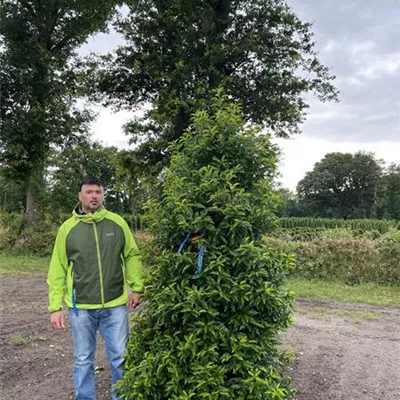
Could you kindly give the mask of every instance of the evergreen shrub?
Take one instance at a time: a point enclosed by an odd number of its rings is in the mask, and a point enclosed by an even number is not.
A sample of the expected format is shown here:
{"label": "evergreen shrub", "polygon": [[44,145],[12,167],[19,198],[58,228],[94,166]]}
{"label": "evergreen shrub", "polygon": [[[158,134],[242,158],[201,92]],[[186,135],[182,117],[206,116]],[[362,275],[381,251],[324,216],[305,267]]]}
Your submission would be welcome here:
{"label": "evergreen shrub", "polygon": [[[154,242],[157,252],[151,266],[144,298],[149,302],[146,310],[135,322],[130,338],[126,358],[126,374],[117,389],[119,395],[126,400],[196,399],[277,400],[290,398],[292,394],[288,377],[284,376],[279,352],[277,348],[278,333],[287,328],[291,321],[292,307],[292,294],[283,288],[282,282],[293,265],[292,256],[265,245],[261,235],[272,230],[276,224],[273,212],[276,203],[270,183],[276,169],[276,150],[267,136],[258,129],[244,125],[239,108],[228,103],[225,97],[219,94],[215,99],[211,110],[198,112],[193,117],[192,129],[185,133],[178,143],[171,146],[173,155],[170,168],[166,173],[162,200],[149,202],[147,222],[155,237]],[[178,255],[178,249],[186,237],[199,239],[185,244],[182,253]],[[202,269],[199,259],[204,249]]]}

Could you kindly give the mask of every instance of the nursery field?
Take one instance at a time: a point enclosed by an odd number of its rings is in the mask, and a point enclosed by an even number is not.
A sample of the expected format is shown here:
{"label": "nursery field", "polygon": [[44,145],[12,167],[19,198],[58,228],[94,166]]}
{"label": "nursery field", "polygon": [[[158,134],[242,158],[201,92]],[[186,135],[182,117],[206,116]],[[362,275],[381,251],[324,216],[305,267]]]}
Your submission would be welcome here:
{"label": "nursery field", "polygon": [[[287,369],[297,391],[296,400],[360,400],[395,400],[400,392],[400,339],[398,333],[400,329],[400,308],[395,306],[380,306],[298,298],[296,302],[296,312],[293,326],[281,336],[282,347],[295,358]],[[44,273],[32,276],[20,276],[9,274],[1,276],[1,319],[0,342],[1,364],[0,398],[6,400],[20,400],[73,399],[72,374],[72,343],[69,331],[55,332],[49,327],[47,307],[47,291]],[[110,400],[108,369],[100,339],[100,344],[97,359],[97,386],[98,400]]]}
{"label": "nursery field", "polygon": [[[295,400],[396,400],[400,391],[400,250],[400,232],[398,222],[364,221],[341,222],[337,220],[290,219],[281,221],[281,228],[265,238],[265,244],[296,255],[296,266],[287,282],[288,287],[296,292],[296,306],[293,325],[281,335],[281,348],[286,350],[288,362],[287,371],[297,392]],[[7,400],[73,399],[72,371],[73,359],[72,342],[67,320],[67,331],[53,331],[48,321],[46,275],[50,252],[54,241],[55,228],[44,233],[30,232],[25,236],[9,228],[4,236],[3,245],[6,251],[0,253],[1,282],[0,335],[0,398]],[[109,371],[100,336],[97,357],[97,400],[110,400]],[[151,260],[155,253],[152,236],[145,231],[136,231],[135,235],[142,253]]]}

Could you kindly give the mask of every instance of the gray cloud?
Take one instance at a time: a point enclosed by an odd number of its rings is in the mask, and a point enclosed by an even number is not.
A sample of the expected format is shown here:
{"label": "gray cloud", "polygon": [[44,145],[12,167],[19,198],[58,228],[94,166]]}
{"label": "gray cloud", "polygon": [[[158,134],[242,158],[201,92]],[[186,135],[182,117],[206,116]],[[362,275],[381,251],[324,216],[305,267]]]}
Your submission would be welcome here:
{"label": "gray cloud", "polygon": [[394,141],[400,142],[400,4],[398,0],[355,0],[351,2],[344,0],[329,2],[314,0],[292,0],[290,4],[303,20],[314,22],[313,31],[321,60],[331,68],[331,72],[337,77],[336,84],[340,91],[340,103],[319,104],[315,99],[309,99],[310,107],[307,120],[303,126],[304,135],[334,141],[350,140],[359,142]]}

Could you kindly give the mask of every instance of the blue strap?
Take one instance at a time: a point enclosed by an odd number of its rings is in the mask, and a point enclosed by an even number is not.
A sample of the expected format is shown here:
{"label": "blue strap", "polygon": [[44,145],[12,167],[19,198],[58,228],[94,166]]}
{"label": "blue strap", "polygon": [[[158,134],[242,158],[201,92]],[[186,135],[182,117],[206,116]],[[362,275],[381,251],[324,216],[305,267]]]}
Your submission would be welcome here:
{"label": "blue strap", "polygon": [[191,235],[191,231],[189,231],[186,236],[184,240],[181,244],[178,250],[178,253],[181,254],[183,250],[184,247],[189,240],[189,239]]}
{"label": "blue strap", "polygon": [[[204,247],[205,246],[201,245],[199,250],[198,257],[197,270],[197,274],[199,277],[203,269],[204,248]],[[183,250],[184,247],[190,239],[191,233],[191,231],[189,231],[180,246],[178,250],[178,253],[181,254]],[[203,234],[199,235],[202,236],[203,236]]]}
{"label": "blue strap", "polygon": [[203,244],[200,248],[198,256],[198,261],[197,274],[199,277],[203,269],[203,263],[204,251],[204,247]]}
{"label": "blue strap", "polygon": [[72,300],[73,310],[76,316],[78,316],[78,309],[76,303],[75,292],[75,288],[73,288],[72,291]]}

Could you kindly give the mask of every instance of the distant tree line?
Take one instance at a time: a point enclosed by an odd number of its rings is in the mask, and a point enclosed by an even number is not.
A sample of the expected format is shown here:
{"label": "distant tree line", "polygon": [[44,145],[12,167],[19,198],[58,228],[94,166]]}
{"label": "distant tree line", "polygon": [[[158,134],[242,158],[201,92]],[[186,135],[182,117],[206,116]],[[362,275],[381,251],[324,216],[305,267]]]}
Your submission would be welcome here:
{"label": "distant tree line", "polygon": [[[316,163],[312,171],[307,172],[304,178],[298,183],[296,193],[282,187],[275,191],[281,200],[278,215],[282,217],[311,217],[349,219],[371,218],[400,220],[400,164],[386,165],[372,154],[359,152],[355,154],[343,153],[329,153],[320,161]],[[162,176],[155,177],[151,172],[146,176],[132,168],[132,158],[134,154],[130,151],[104,145],[85,137],[65,149],[54,149],[49,157],[44,182],[38,197],[43,211],[53,213],[69,213],[77,203],[77,196],[81,177],[87,175],[99,176],[106,184],[105,202],[108,208],[122,214],[143,215],[143,205],[151,197],[159,198]],[[10,179],[0,166],[0,210],[4,212],[24,212],[25,190],[24,184]]]}
{"label": "distant tree line", "polygon": [[[43,180],[40,189],[37,194],[38,204],[40,213],[50,213],[61,214],[70,213],[77,204],[80,182],[84,176],[97,176],[106,183],[105,200],[105,205],[110,209],[123,214],[141,214],[143,203],[150,197],[157,196],[155,182],[138,181],[133,170],[124,167],[131,154],[126,150],[119,150],[115,147],[107,146],[85,137],[65,149],[60,148],[52,150],[48,159]],[[25,208],[26,194],[25,183],[17,180],[10,179],[5,168],[0,167],[0,211],[5,213],[12,212],[24,212]]]}
{"label": "distant tree line", "polygon": [[381,160],[376,159],[373,154],[359,152],[355,154],[335,152],[325,155],[323,159],[315,164],[313,170],[306,173],[305,177],[299,182],[294,193],[286,189],[280,189],[281,203],[279,215],[283,217],[295,216],[300,217],[310,216],[325,218],[355,219],[362,218],[393,219],[400,220],[400,164],[385,165]]}

